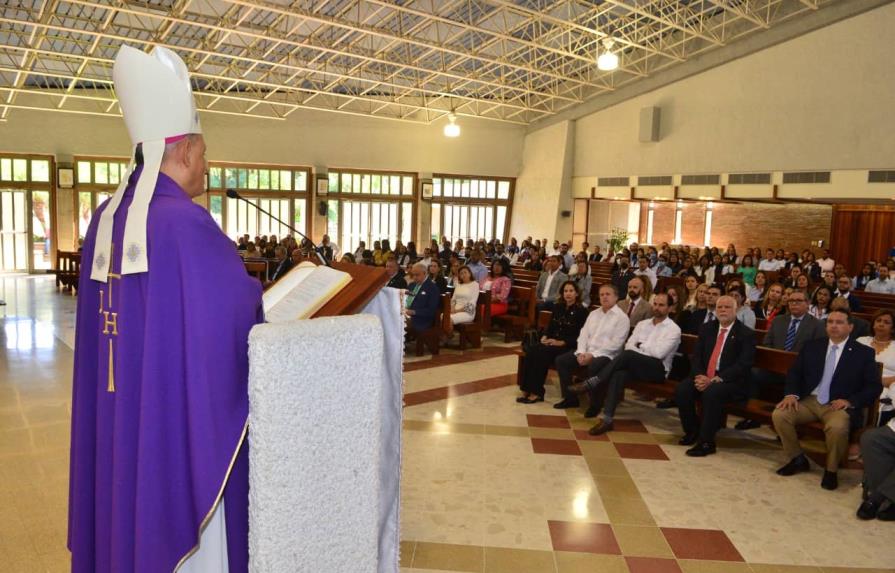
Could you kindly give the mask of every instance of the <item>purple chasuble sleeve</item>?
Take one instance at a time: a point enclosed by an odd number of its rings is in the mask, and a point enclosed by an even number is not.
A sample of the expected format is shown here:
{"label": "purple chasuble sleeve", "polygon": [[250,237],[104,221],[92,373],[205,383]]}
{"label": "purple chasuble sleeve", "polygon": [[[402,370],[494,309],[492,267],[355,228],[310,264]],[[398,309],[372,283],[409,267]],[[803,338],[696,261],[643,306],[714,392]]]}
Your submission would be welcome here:
{"label": "purple chasuble sleeve", "polygon": [[68,543],[74,572],[134,571],[149,572],[173,571],[197,546],[200,529],[223,496],[226,501],[230,571],[247,570],[247,515],[248,471],[245,438],[248,409],[248,335],[251,327],[262,319],[261,284],[248,275],[234,247],[204,208],[197,205],[169,178],[161,173],[149,209],[147,228],[149,272],[120,276],[121,257],[129,255],[122,245],[126,213],[132,199],[136,177],[132,177],[114,221],[112,271],[106,284],[90,280],[96,229],[103,207],[97,210],[85,240],[78,298],[73,389]]}

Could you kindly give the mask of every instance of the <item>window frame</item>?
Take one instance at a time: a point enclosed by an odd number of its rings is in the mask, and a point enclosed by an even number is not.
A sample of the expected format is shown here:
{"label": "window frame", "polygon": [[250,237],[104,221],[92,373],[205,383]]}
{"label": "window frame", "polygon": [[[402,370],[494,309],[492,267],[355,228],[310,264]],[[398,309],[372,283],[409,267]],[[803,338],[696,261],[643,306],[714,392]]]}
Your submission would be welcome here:
{"label": "window frame", "polygon": [[[326,180],[334,173],[339,174],[336,191],[329,190],[325,196],[318,195],[318,199],[327,201],[327,214],[324,225],[325,232],[328,232],[330,203],[336,202],[335,208],[338,215],[337,238],[332,239],[338,242],[344,253],[348,247],[339,243],[344,234],[342,201],[378,203],[396,203],[398,228],[396,235],[399,241],[404,231],[403,224],[402,209],[405,204],[411,204],[411,219],[409,233],[410,241],[417,243],[419,223],[419,174],[414,172],[332,167],[327,169]],[[370,193],[342,191],[342,174],[388,177],[400,176],[402,183],[402,194],[372,194],[372,180]],[[411,178],[411,194],[403,194],[404,178]],[[372,232],[367,245],[372,251],[372,242],[383,238],[373,237]]]}
{"label": "window frame", "polygon": [[[493,207],[494,213],[491,232],[493,237],[500,240],[502,244],[506,245],[509,239],[516,185],[516,177],[487,176],[463,174],[435,173],[432,175],[433,193],[432,199],[426,199],[432,204],[439,204],[439,236],[436,240],[440,242],[442,236],[446,236],[444,222],[446,206],[458,205],[463,206],[478,206]],[[497,190],[494,198],[448,197],[444,196],[444,180],[464,180],[470,182],[474,180],[481,181],[494,181],[497,189],[501,182],[509,182],[509,187],[507,199],[500,199]],[[498,207],[506,207],[506,218],[504,222],[504,231],[502,237],[496,237]],[[441,180],[441,194],[437,196],[434,193],[435,180]],[[453,244],[458,238],[449,237]],[[431,237],[426,237],[427,244]],[[430,236],[432,221],[430,221]],[[479,237],[474,237],[473,240],[478,240]]]}
{"label": "window frame", "polygon": [[[288,217],[284,219],[290,225],[294,225],[295,205],[295,200],[303,200],[305,205],[306,224],[304,232],[308,237],[313,236],[314,222],[314,215],[311,210],[313,195],[312,187],[314,183],[312,170],[309,166],[277,164],[229,162],[223,161],[209,161],[205,184],[207,199],[205,208],[211,212],[211,197],[221,197],[221,230],[232,240],[236,241],[239,237],[230,237],[227,233],[230,216],[226,194],[226,190],[232,187],[226,185],[226,169],[234,169],[280,171],[292,171],[292,179],[291,190],[258,189],[240,185],[239,177],[237,172],[237,186],[233,187],[242,196],[250,200],[259,199],[269,199],[288,200]],[[305,176],[305,191],[294,191],[294,181],[296,172],[303,172]],[[221,168],[220,187],[212,187],[211,183],[212,169]],[[263,214],[256,209],[256,229],[260,228],[260,218]],[[301,236],[295,236],[297,241],[301,241]]]}

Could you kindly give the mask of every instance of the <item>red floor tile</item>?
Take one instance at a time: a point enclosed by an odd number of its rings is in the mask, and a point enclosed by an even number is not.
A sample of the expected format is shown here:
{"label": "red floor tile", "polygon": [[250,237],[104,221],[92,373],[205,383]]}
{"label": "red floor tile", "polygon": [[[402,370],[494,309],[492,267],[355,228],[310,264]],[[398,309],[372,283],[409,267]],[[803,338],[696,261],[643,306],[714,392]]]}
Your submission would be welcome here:
{"label": "red floor tile", "polygon": [[744,562],[743,558],[724,532],[719,530],[688,529],[678,528],[660,528],[676,557],[680,559],[691,559],[721,561],[731,561]]}
{"label": "red floor tile", "polygon": [[548,521],[549,528],[554,551],[564,551],[619,555],[621,551],[610,524],[557,521]]}
{"label": "red floor tile", "polygon": [[532,427],[551,428],[571,428],[567,417],[562,416],[527,414],[528,426]]}
{"label": "red floor tile", "polygon": [[508,386],[515,384],[515,375],[505,375],[491,378],[415,392],[406,393],[404,396],[404,406],[412,406],[435,401],[458,397]]}
{"label": "red floor tile", "polygon": [[582,455],[582,454],[577,442],[573,440],[531,438],[532,445],[534,453],[543,454],[576,455]]}
{"label": "red floor tile", "polygon": [[614,431],[649,433],[648,431],[640,420],[626,419],[616,419],[613,420]]}
{"label": "red floor tile", "polygon": [[584,441],[609,441],[609,435],[603,434],[596,436],[590,435],[587,430],[578,429],[573,431],[576,439]]}
{"label": "red floor tile", "polygon": [[682,573],[677,561],[673,559],[667,559],[648,557],[624,557],[630,573]]}
{"label": "red floor tile", "polygon": [[621,458],[634,459],[663,460],[668,462],[669,459],[660,446],[652,444],[639,444],[619,443],[615,442],[614,445]]}

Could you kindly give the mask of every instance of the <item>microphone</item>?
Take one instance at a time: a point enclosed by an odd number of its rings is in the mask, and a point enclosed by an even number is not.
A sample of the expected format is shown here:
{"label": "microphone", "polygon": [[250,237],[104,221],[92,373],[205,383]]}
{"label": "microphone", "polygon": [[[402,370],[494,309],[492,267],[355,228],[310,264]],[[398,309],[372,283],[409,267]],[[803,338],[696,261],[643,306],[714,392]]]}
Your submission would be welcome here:
{"label": "microphone", "polygon": [[306,235],[284,221],[275,216],[270,212],[263,209],[255,203],[243,197],[234,189],[227,189],[226,194],[228,198],[241,200],[252,206],[259,211],[267,215],[309,242],[318,258],[323,265],[331,267],[331,263],[326,260],[318,249],[317,245],[308,237]]}

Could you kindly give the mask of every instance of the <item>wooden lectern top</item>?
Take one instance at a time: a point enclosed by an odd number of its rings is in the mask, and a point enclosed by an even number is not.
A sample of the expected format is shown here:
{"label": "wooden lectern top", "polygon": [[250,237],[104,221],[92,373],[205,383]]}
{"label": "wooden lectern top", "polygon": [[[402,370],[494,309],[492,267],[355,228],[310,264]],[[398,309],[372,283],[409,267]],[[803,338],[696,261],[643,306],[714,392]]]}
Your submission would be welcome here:
{"label": "wooden lectern top", "polygon": [[388,277],[384,268],[341,262],[332,262],[332,268],[350,274],[353,279],[345,287],[314,314],[312,318],[331,316],[352,315],[363,309],[388,282]]}

